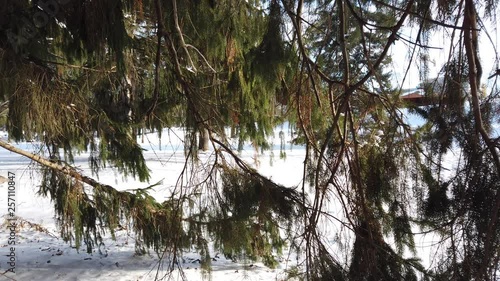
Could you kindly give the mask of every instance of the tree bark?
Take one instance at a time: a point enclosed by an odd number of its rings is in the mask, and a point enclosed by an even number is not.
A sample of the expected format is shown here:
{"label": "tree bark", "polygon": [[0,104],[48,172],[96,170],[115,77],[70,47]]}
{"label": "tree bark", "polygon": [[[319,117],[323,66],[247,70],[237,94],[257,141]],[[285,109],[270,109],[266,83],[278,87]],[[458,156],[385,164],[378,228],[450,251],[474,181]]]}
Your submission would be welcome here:
{"label": "tree bark", "polygon": [[56,171],[64,174],[89,185],[93,187],[100,187],[108,190],[109,191],[116,191],[116,189],[111,186],[101,183],[89,177],[83,175],[74,168],[67,165],[63,165],[56,163],[38,155],[32,153],[13,146],[13,145],[2,140],[0,140],[0,146],[10,151],[15,153],[26,157],[40,164]]}
{"label": "tree bark", "polygon": [[[497,148],[484,127],[478,94],[480,90],[480,83],[482,72],[478,54],[478,39],[477,16],[473,0],[466,0],[465,5],[463,26],[466,30],[464,33],[464,45],[469,67],[469,81],[471,93],[472,108],[474,116],[476,130],[483,139],[487,146],[491,154],[493,161],[498,173],[500,174],[500,157],[498,154]],[[500,208],[500,192],[497,192],[494,205],[491,212],[490,219],[487,230],[484,248],[485,252],[479,273],[478,279],[487,279],[487,272],[490,262],[494,257],[494,253],[492,253],[492,242],[498,221],[498,215]]]}
{"label": "tree bark", "polygon": [[199,139],[199,150],[206,151],[210,150],[209,149],[209,143],[210,135],[208,129],[204,128],[202,128],[201,130],[200,128]]}

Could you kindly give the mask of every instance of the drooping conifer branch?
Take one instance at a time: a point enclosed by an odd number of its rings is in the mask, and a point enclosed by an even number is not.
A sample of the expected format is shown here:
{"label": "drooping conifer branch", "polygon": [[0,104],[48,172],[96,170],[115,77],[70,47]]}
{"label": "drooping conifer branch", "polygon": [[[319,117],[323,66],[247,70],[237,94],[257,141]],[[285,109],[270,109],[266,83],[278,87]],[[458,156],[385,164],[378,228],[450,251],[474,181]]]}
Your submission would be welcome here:
{"label": "drooping conifer branch", "polygon": [[172,5],[174,21],[175,30],[177,31],[177,35],[179,36],[181,47],[186,55],[188,59],[191,69],[192,72],[197,72],[197,69],[192,59],[184,39],[183,31],[182,30],[179,23],[179,13],[176,0],[172,0]]}
{"label": "drooping conifer branch", "polygon": [[[177,221],[181,221],[180,217],[176,218],[172,216],[172,206],[168,204],[159,204],[147,194],[147,189],[159,184],[158,183],[144,189],[136,189],[134,193],[127,191],[120,191],[109,185],[101,183],[90,177],[83,175],[71,166],[53,162],[41,156],[18,148],[0,139],[0,146],[12,152],[26,157],[53,171],[46,179],[56,185],[55,189],[51,186],[41,186],[41,194],[50,194],[52,199],[55,203],[55,210],[60,219],[59,222],[63,238],[70,241],[74,239],[78,250],[83,239],[87,247],[87,251],[91,252],[93,248],[93,242],[101,238],[101,232],[107,227],[114,238],[115,227],[125,218],[127,224],[131,220],[133,228],[139,239],[143,239],[145,246],[158,250],[162,244],[173,243],[169,234],[174,230],[164,226],[171,226]],[[82,184],[86,184],[93,187],[93,196],[89,196],[85,191]],[[151,230],[151,225],[164,225]],[[65,181],[65,175],[74,181]]]}
{"label": "drooping conifer branch", "polygon": [[87,184],[93,187],[103,187],[107,189],[115,189],[108,185],[103,184],[87,176],[85,176],[80,173],[72,167],[67,165],[62,165],[55,162],[49,160],[43,157],[21,149],[16,147],[9,143],[2,140],[0,140],[0,147],[1,147],[15,153],[26,157],[42,165],[61,173],[71,177],[77,180]]}

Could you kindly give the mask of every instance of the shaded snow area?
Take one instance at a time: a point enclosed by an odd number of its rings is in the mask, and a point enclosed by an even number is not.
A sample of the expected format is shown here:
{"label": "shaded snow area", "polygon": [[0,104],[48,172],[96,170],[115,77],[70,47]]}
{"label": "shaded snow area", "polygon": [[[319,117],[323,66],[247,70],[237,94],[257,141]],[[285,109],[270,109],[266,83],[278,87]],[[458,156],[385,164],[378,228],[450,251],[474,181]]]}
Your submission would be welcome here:
{"label": "shaded snow area", "polygon": [[[154,280],[157,273],[161,275],[165,273],[157,254],[152,250],[142,256],[135,253],[135,241],[133,233],[125,228],[117,229],[115,241],[108,233],[103,240],[104,244],[93,250],[91,254],[87,254],[85,245],[78,249],[62,240],[56,224],[53,205],[50,199],[37,195],[42,177],[37,171],[38,166],[23,157],[0,148],[0,175],[4,177],[15,174],[15,197],[8,193],[9,181],[0,185],[0,213],[2,225],[0,229],[0,280]],[[152,195],[160,202],[166,199],[176,184],[180,172],[184,166],[183,135],[182,130],[165,130],[160,140],[156,134],[148,134],[146,138],[138,140],[145,150],[144,155],[151,173],[150,183],[141,183],[132,179],[124,178],[110,167],[99,172],[98,180],[122,190],[146,187],[162,180],[161,185],[154,187]],[[184,253],[181,263],[186,280],[201,280],[209,278],[213,280],[286,280],[287,272],[297,265],[296,255],[287,251],[277,258],[281,262],[276,269],[271,269],[258,262],[226,259],[221,253],[212,252],[212,270],[209,276],[203,274],[199,262],[200,256],[194,251]],[[251,163],[257,163],[260,171],[275,181],[290,187],[301,185],[304,149],[300,147],[291,148],[289,142],[286,145],[287,160],[280,159],[280,139],[277,132],[272,152],[256,157],[255,151],[247,146],[241,154],[244,159]],[[9,245],[11,231],[9,227],[13,221],[9,216],[8,203],[15,199],[16,238],[15,253],[15,273],[8,272],[12,245]],[[75,166],[85,174],[91,176],[88,161],[88,155],[83,154],[75,158]],[[40,150],[39,145],[35,142],[12,144],[18,147],[37,154]],[[200,155],[200,161],[209,161],[213,156],[210,151]],[[172,280],[180,280],[180,273],[177,269],[172,275]]]}

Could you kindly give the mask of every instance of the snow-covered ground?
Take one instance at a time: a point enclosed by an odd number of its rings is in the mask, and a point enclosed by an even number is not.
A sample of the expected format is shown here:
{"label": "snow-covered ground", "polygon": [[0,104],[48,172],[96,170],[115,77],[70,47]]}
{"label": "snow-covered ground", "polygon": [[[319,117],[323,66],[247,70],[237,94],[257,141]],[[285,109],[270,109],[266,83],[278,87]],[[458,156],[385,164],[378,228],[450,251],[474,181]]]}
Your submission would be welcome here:
{"label": "snow-covered ground", "polygon": [[[9,242],[10,233],[9,224],[8,195],[9,182],[0,185],[0,255],[0,280],[154,280],[158,271],[160,275],[166,272],[156,270],[161,266],[156,254],[151,249],[150,254],[139,256],[135,254],[133,234],[125,229],[117,231],[115,242],[109,237],[104,237],[104,245],[89,255],[84,248],[79,251],[61,239],[54,218],[53,206],[49,199],[37,195],[40,183],[40,176],[35,166],[26,158],[0,148],[0,175],[6,177],[15,174],[16,200],[15,214],[18,226],[16,234],[15,257],[15,273],[7,272],[11,267],[8,263],[11,253]],[[154,196],[159,200],[168,196],[167,192],[175,183],[184,163],[181,130],[164,131],[161,141],[155,134],[148,134],[141,146],[147,150],[144,154],[151,172],[151,184],[162,181],[162,185],[156,187]],[[213,258],[211,276],[212,280],[286,280],[286,271],[297,264],[293,258],[285,253],[280,259],[281,263],[276,269],[271,269],[258,262],[244,261],[234,262],[217,253],[212,253]],[[300,184],[304,150],[298,146],[291,150],[288,143],[286,161],[279,158],[279,139],[276,135],[274,157],[269,154],[259,157],[259,171],[276,181],[289,186],[296,186]],[[113,186],[121,190],[145,187],[150,184],[123,178],[110,168],[99,173],[99,181]],[[182,267],[187,280],[201,280],[207,276],[203,274],[198,261],[199,256],[194,252],[184,254]],[[88,155],[82,155],[75,158],[75,165],[90,176],[90,171],[87,159]],[[36,143],[19,143],[13,145],[35,153],[40,150]],[[254,152],[249,146],[242,155],[250,162],[254,162]],[[177,270],[173,275],[174,280],[179,279]],[[210,152],[200,157],[210,157]]]}

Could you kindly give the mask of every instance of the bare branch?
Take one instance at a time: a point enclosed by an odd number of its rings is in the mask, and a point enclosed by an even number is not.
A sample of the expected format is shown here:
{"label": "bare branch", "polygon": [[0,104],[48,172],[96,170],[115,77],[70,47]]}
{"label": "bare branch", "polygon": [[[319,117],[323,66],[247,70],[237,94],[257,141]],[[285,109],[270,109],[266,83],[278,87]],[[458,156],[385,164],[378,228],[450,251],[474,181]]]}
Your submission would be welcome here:
{"label": "bare branch", "polygon": [[1,147],[15,153],[26,157],[40,164],[53,170],[71,177],[78,181],[85,183],[93,187],[100,187],[105,189],[109,191],[116,191],[116,189],[111,186],[101,183],[87,176],[84,176],[71,166],[58,164],[38,155],[29,152],[16,147],[0,139],[0,147]]}
{"label": "bare branch", "polygon": [[178,15],[177,2],[176,0],[172,0],[174,20],[175,27],[180,39],[181,45],[188,58],[190,64],[192,68],[192,71],[197,72],[197,70],[193,62],[189,52],[187,49],[187,46],[184,40],[183,34],[179,24]]}

